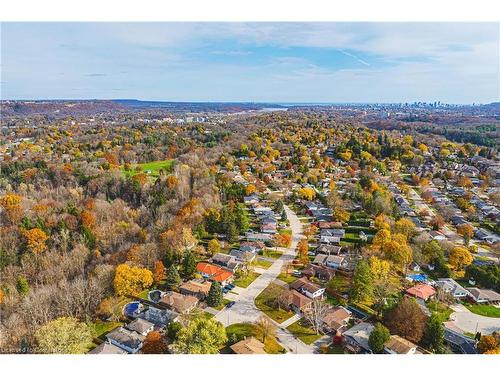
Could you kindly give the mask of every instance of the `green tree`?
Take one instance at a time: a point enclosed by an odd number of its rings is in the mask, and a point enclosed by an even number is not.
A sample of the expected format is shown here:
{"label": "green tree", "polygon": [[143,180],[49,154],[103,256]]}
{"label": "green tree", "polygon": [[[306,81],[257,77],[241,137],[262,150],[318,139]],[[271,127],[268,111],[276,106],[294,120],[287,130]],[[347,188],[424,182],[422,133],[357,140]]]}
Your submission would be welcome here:
{"label": "green tree", "polygon": [[191,278],[195,272],[196,270],[196,259],[194,255],[191,251],[186,251],[184,255],[182,266],[182,272],[184,277],[187,278]]}
{"label": "green tree", "polygon": [[167,331],[167,336],[173,343],[177,338],[177,336],[179,332],[182,328],[183,327],[181,323],[175,321],[171,321],[168,326]]}
{"label": "green tree", "polygon": [[209,319],[198,317],[193,320],[185,327],[178,332],[176,344],[174,345],[174,349],[178,352],[186,354],[217,354],[222,346],[227,342],[227,336],[224,326],[219,322],[213,319]]}
{"label": "green tree", "polygon": [[170,289],[173,289],[179,286],[181,282],[181,279],[177,269],[173,263],[168,269],[167,273],[166,284]]}
{"label": "green tree", "polygon": [[247,231],[248,230],[250,225],[249,222],[248,212],[246,210],[243,205],[239,204],[237,207],[236,211],[235,224],[239,233],[243,233]]}
{"label": "green tree", "polygon": [[390,336],[390,332],[386,327],[379,323],[377,323],[374,329],[371,333],[369,337],[369,346],[373,353],[381,353],[384,348],[384,344],[389,340]]}
{"label": "green tree", "polygon": [[207,304],[212,307],[217,307],[221,305],[222,303],[223,297],[221,285],[218,281],[213,281],[211,285],[207,298]]}
{"label": "green tree", "polygon": [[25,296],[28,294],[30,289],[29,284],[27,280],[24,276],[21,275],[17,277],[16,288],[19,294],[23,296]]}
{"label": "green tree", "polygon": [[421,341],[421,345],[426,348],[431,352],[439,354],[444,352],[444,327],[438,315],[434,314],[427,320],[425,327],[423,335]]}
{"label": "green tree", "polygon": [[360,260],[356,266],[353,279],[353,286],[350,293],[350,299],[355,302],[359,302],[366,301],[371,299],[373,295],[373,278],[370,267],[369,263],[364,260]]}
{"label": "green tree", "polygon": [[229,242],[233,243],[237,241],[239,237],[239,232],[237,227],[234,222],[230,222],[227,227],[226,234],[227,238]]}
{"label": "green tree", "polygon": [[78,321],[77,319],[69,317],[63,317],[49,322],[38,329],[34,334],[38,344],[37,349],[38,353],[51,354],[82,354],[87,352],[92,343],[92,335],[90,330],[87,325]]}

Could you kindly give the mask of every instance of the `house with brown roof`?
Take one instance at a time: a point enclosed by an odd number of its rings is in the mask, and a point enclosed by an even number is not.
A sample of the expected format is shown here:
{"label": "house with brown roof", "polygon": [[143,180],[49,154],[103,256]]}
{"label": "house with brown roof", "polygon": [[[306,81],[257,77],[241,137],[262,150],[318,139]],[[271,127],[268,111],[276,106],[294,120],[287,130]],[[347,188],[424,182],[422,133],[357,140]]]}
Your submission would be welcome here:
{"label": "house with brown roof", "polygon": [[389,339],[384,346],[384,352],[388,354],[415,354],[417,349],[417,345],[413,343],[408,340],[397,335],[391,335]]}
{"label": "house with brown roof", "polygon": [[490,289],[471,288],[467,288],[468,291],[471,298],[477,303],[488,303],[495,304],[500,302],[500,294]]}
{"label": "house with brown roof", "polygon": [[420,283],[406,290],[406,294],[421,300],[426,301],[430,298],[434,296],[436,294],[436,290],[431,286],[426,284]]}
{"label": "house with brown roof", "polygon": [[301,271],[303,275],[309,277],[307,278],[314,277],[315,277],[322,281],[326,282],[332,279],[335,275],[335,271],[331,268],[322,265],[310,264],[309,264]]}
{"label": "house with brown roof", "polygon": [[186,313],[192,310],[197,305],[198,301],[196,297],[189,295],[183,295],[174,291],[171,291],[164,294],[160,300],[161,303],[165,305],[170,309],[178,313]]}
{"label": "house with brown roof", "polygon": [[254,337],[249,337],[234,344],[230,346],[230,347],[235,354],[266,354],[264,348],[264,344],[258,340]]}
{"label": "house with brown roof", "polygon": [[326,289],[312,282],[305,277],[296,280],[289,285],[289,288],[297,291],[312,299],[315,298],[321,298],[325,290]]}
{"label": "house with brown roof", "polygon": [[134,331],[146,337],[148,333],[154,330],[154,323],[152,323],[146,320],[141,318],[138,318],[126,325],[126,328],[131,331]]}
{"label": "house with brown roof", "polygon": [[179,288],[181,294],[194,296],[200,300],[204,300],[208,295],[211,286],[211,282],[207,281],[201,282],[194,280],[189,280],[181,285]]}
{"label": "house with brown roof", "polygon": [[323,323],[326,329],[333,332],[340,333],[344,331],[347,327],[350,317],[351,319],[352,313],[348,310],[342,306],[338,306],[329,310],[323,318]]}
{"label": "house with brown roof", "polygon": [[307,311],[311,306],[313,301],[312,299],[302,294],[295,290],[291,290],[290,293],[289,299],[290,301],[290,305],[289,305],[291,309],[298,313]]}

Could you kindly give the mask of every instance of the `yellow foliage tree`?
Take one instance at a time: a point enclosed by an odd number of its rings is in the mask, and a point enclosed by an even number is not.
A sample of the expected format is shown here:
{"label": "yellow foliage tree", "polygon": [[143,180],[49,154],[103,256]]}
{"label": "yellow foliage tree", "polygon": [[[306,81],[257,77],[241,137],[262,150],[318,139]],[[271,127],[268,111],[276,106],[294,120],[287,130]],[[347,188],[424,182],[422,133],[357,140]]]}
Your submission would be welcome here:
{"label": "yellow foliage tree", "polygon": [[315,191],[311,188],[309,187],[305,187],[307,188],[303,188],[299,189],[298,194],[300,198],[308,200],[312,200],[314,199],[316,195]]}
{"label": "yellow foliage tree", "polygon": [[45,251],[47,247],[46,241],[48,240],[49,236],[42,230],[38,228],[34,228],[29,230],[21,229],[21,233],[25,239],[27,248],[35,254],[39,254]]}
{"label": "yellow foliage tree", "polygon": [[458,246],[451,250],[449,258],[449,262],[452,267],[457,271],[461,271],[467,266],[471,264],[473,260],[473,257],[469,250],[464,247]]}
{"label": "yellow foliage tree", "polygon": [[115,273],[114,284],[114,288],[116,293],[121,296],[126,295],[132,295],[140,293],[143,290],[149,287],[153,284],[153,275],[151,271],[144,268],[130,266],[125,263],[117,266]]}

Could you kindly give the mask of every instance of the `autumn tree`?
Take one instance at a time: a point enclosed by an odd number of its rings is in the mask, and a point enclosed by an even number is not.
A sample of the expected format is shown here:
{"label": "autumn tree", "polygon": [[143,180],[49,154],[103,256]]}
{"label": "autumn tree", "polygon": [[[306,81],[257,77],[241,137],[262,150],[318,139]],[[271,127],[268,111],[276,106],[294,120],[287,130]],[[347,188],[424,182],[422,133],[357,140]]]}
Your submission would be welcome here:
{"label": "autumn tree", "polygon": [[315,190],[309,187],[305,187],[307,188],[302,188],[298,190],[298,196],[303,199],[308,200],[312,200],[315,198],[316,194]]}
{"label": "autumn tree", "polygon": [[419,342],[422,336],[427,318],[415,300],[408,298],[403,298],[401,302],[392,310],[387,313],[385,317],[385,321],[386,325],[390,330],[392,334],[396,334],[413,342]]}
{"label": "autumn tree", "polygon": [[227,341],[226,331],[223,325],[214,319],[209,319],[198,317],[191,321],[187,326],[182,328],[178,333],[176,342],[174,348],[177,352],[187,354],[218,354],[220,349]]}
{"label": "autumn tree", "polygon": [[434,230],[439,230],[444,227],[445,223],[445,222],[442,216],[438,214],[437,214],[430,220],[430,224]]}
{"label": "autumn tree", "polygon": [[215,238],[214,238],[209,241],[207,246],[208,250],[208,251],[211,255],[215,255],[215,254],[220,252],[221,250],[221,246],[219,241]]}
{"label": "autumn tree", "polygon": [[415,232],[415,224],[410,220],[406,218],[402,218],[397,221],[396,222],[394,226],[394,231],[405,236],[408,241],[411,237],[412,237]]}
{"label": "autumn tree", "polygon": [[40,254],[46,250],[47,250],[47,246],[46,242],[49,237],[44,231],[38,228],[34,228],[29,230],[21,229],[21,233],[24,237],[27,249],[36,254]]}
{"label": "autumn tree", "polygon": [[473,237],[474,233],[474,228],[469,224],[465,223],[457,226],[457,232],[461,235],[463,236],[464,242],[464,243],[467,247],[469,244],[470,239]]}
{"label": "autumn tree", "polygon": [[276,335],[276,327],[274,323],[266,316],[265,315],[261,315],[257,320],[255,325],[255,329],[258,335],[262,336],[262,341],[265,345],[266,339],[271,338],[271,339],[275,337]]}
{"label": "autumn tree", "polygon": [[153,273],[147,269],[138,267],[130,266],[125,263],[117,266],[113,283],[115,291],[119,296],[128,295],[136,295],[153,284]]}
{"label": "autumn tree", "polygon": [[159,284],[165,279],[165,274],[166,270],[164,265],[162,261],[158,260],[154,263],[153,279],[154,283],[158,285]]}
{"label": "autumn tree", "polygon": [[308,256],[309,247],[308,243],[306,239],[301,239],[298,244],[297,248],[299,255],[299,259],[302,264],[308,264],[309,262],[309,254]]}
{"label": "autumn tree", "polygon": [[482,335],[477,345],[477,347],[480,353],[486,353],[495,349],[500,345],[500,342],[492,335]]}
{"label": "autumn tree", "polygon": [[147,334],[143,346],[141,350],[143,354],[163,354],[168,352],[168,346],[162,334],[158,331],[152,331]]}
{"label": "autumn tree", "polygon": [[22,215],[22,210],[21,206],[22,198],[20,195],[12,193],[7,193],[0,198],[0,205],[5,211],[6,216],[8,220],[11,224],[15,224],[21,219]]}
{"label": "autumn tree", "polygon": [[45,354],[82,354],[86,353],[92,344],[92,335],[90,330],[87,325],[78,321],[77,319],[69,317],[62,317],[49,322],[41,327],[35,332],[35,336],[37,343],[37,352]]}
{"label": "autumn tree", "polygon": [[452,249],[449,256],[449,262],[452,267],[457,271],[461,271],[467,266],[471,264],[473,260],[473,257],[469,250],[461,246],[457,246]]}
{"label": "autumn tree", "polygon": [[375,323],[375,327],[369,336],[369,341],[368,339],[369,346],[373,353],[378,354],[383,352],[385,343],[390,339],[390,333],[388,329],[380,323]]}

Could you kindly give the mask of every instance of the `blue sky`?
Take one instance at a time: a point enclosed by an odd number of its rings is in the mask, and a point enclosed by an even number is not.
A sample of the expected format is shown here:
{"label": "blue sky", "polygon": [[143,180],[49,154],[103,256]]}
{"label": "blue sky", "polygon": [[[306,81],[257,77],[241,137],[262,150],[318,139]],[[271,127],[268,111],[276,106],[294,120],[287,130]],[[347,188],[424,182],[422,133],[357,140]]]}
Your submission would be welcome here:
{"label": "blue sky", "polygon": [[344,102],[386,102],[439,101],[453,103],[485,103],[499,100],[500,74],[500,24],[496,23],[1,23],[1,99],[86,99],[133,98],[149,100],[188,101]]}

